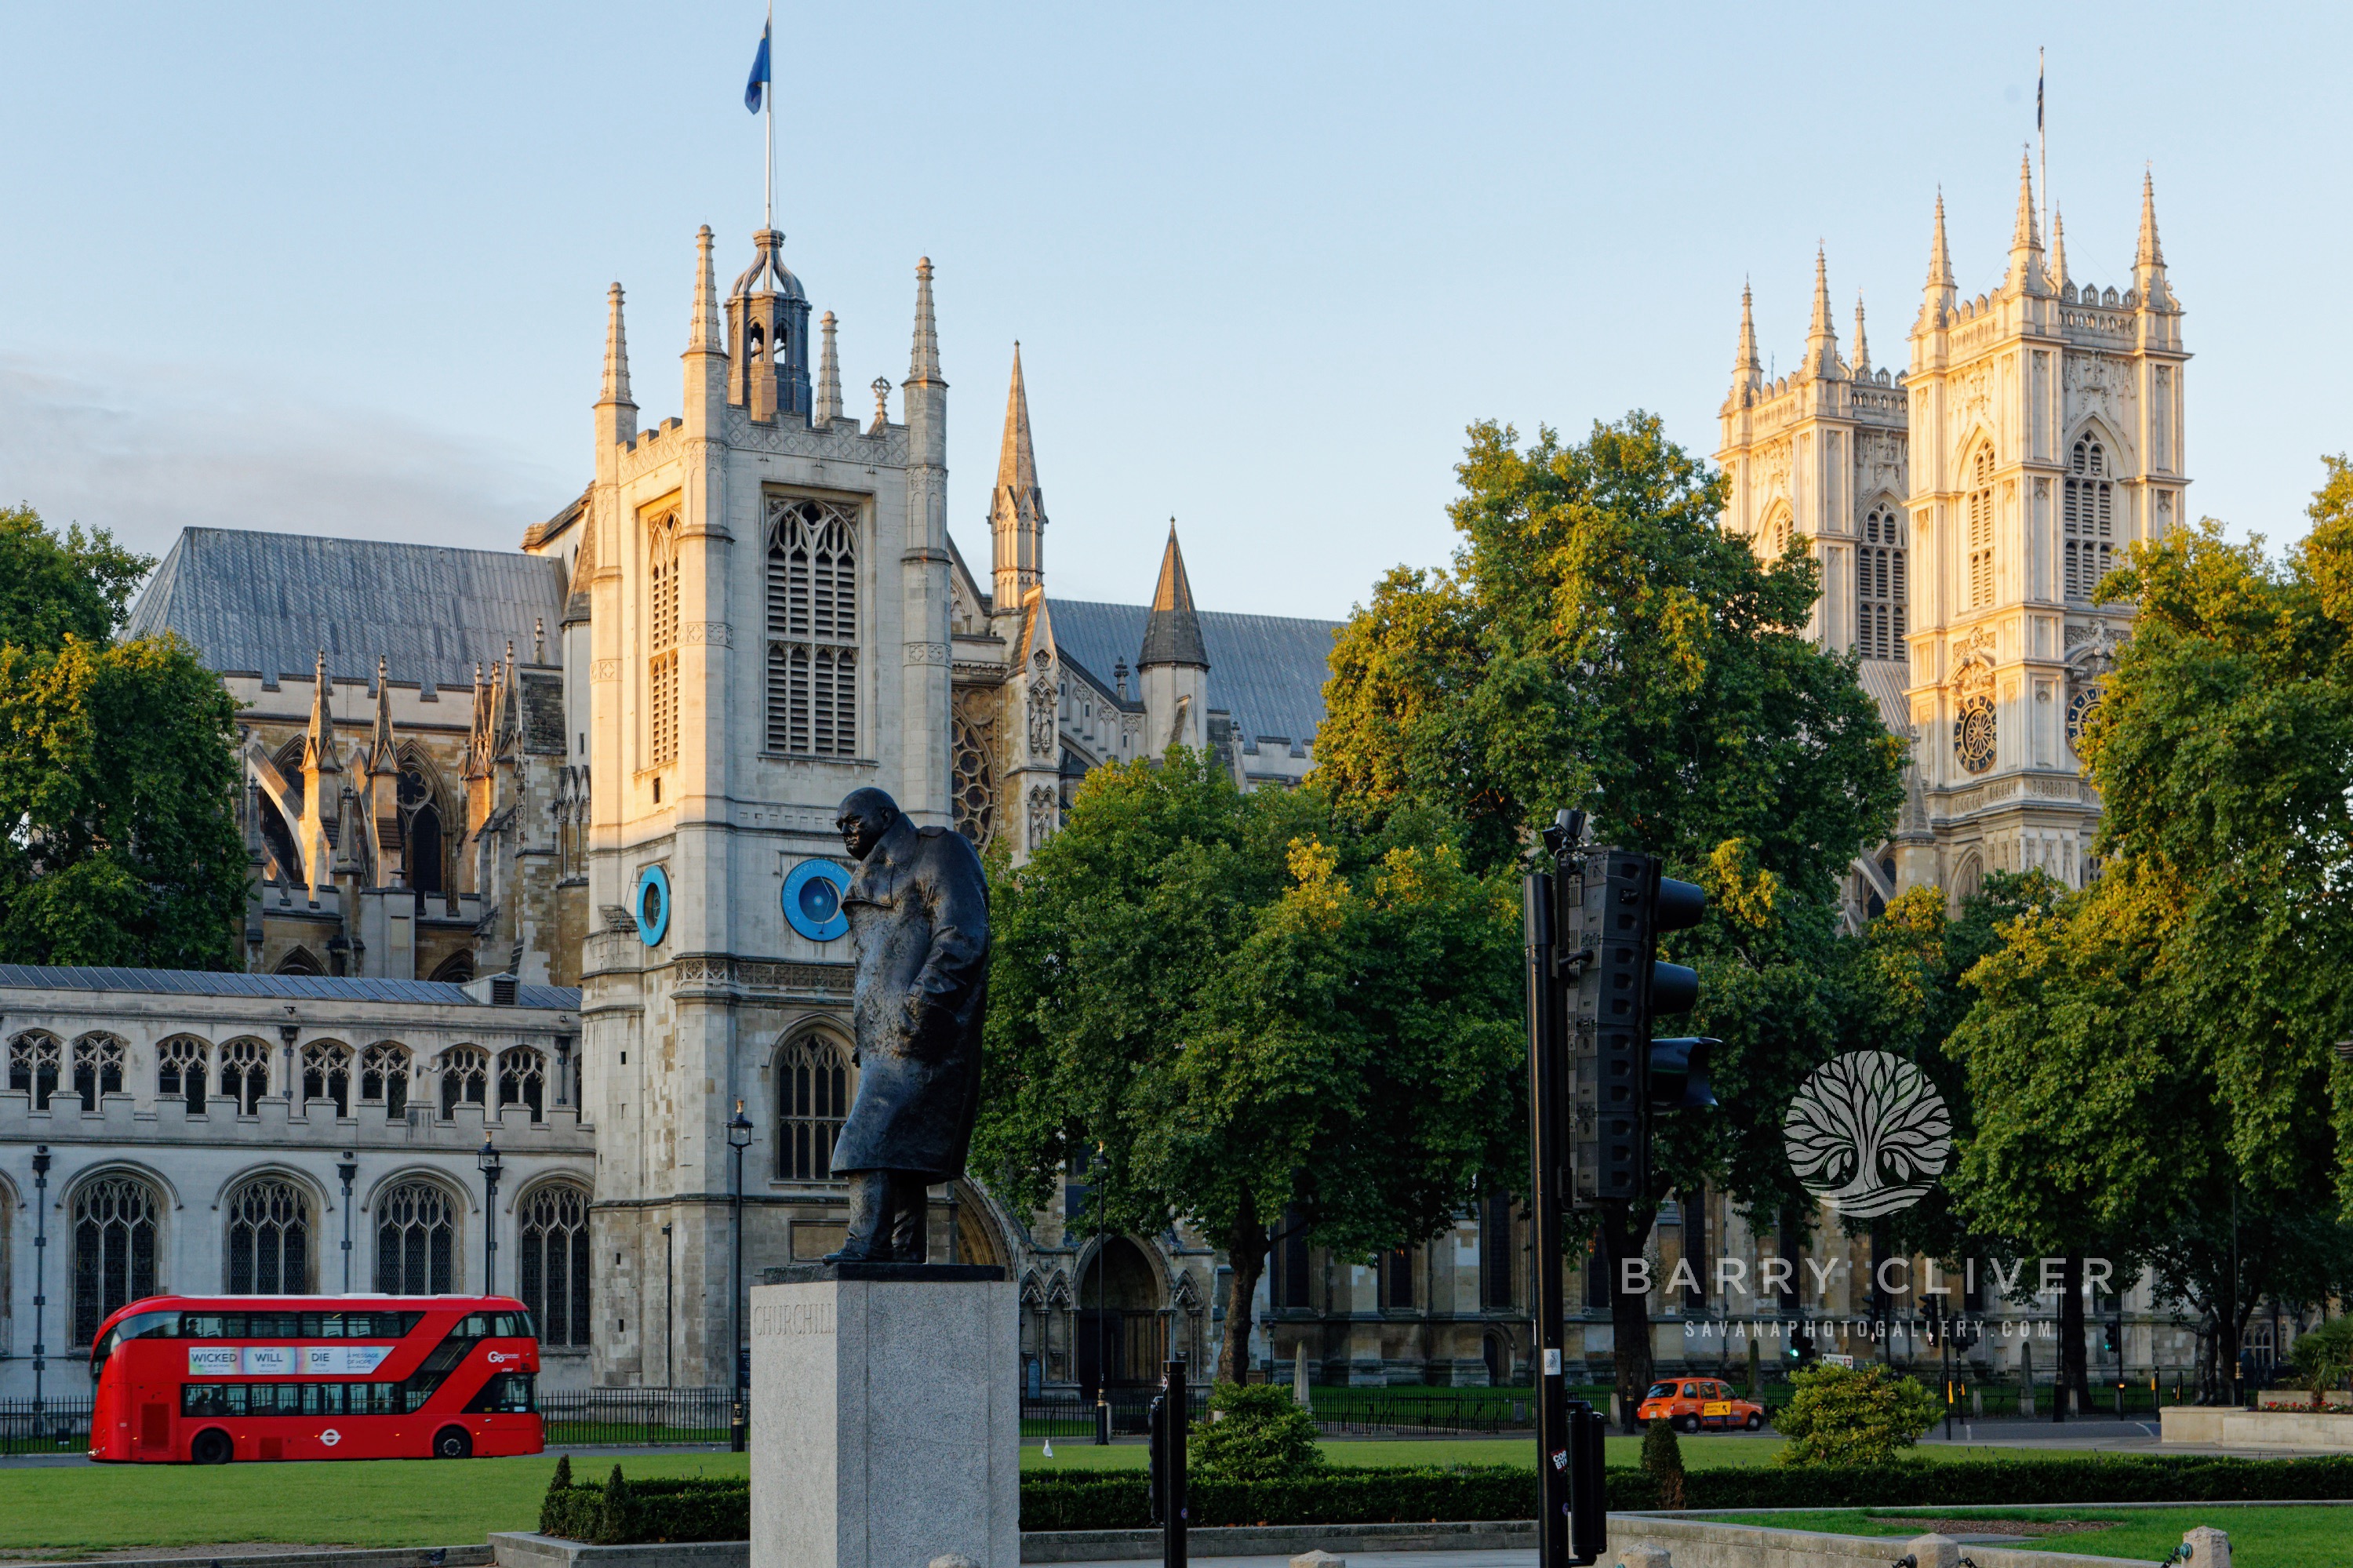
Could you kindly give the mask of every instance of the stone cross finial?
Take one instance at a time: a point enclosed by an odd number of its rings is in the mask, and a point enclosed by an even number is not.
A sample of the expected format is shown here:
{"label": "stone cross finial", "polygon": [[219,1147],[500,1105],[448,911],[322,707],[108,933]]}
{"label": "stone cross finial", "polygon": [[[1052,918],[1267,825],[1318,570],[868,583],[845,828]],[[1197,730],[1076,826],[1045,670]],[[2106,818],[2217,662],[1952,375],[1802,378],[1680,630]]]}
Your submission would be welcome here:
{"label": "stone cross finial", "polygon": [[870,385],[876,397],[876,410],[874,429],[878,431],[888,426],[888,397],[892,386],[887,377],[878,376]]}

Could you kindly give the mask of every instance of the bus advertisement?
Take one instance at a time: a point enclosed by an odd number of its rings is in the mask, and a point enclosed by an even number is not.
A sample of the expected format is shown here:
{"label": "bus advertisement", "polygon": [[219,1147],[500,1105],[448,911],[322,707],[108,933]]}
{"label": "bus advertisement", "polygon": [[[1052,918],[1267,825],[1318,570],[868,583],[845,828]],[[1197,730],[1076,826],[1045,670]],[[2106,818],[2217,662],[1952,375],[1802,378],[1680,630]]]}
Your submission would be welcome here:
{"label": "bus advertisement", "polygon": [[93,1343],[91,1364],[95,1393],[89,1454],[99,1461],[195,1462],[530,1455],[543,1451],[543,1432],[534,1396],[540,1357],[532,1320],[520,1301],[505,1297],[158,1297],[130,1303],[104,1321]]}

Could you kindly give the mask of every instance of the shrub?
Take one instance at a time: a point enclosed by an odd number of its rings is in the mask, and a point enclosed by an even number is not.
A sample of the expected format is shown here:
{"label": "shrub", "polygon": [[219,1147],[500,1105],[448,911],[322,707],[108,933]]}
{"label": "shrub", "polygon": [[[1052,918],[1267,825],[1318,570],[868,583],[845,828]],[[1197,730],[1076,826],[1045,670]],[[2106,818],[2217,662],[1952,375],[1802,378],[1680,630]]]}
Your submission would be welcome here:
{"label": "shrub", "polygon": [[574,1485],[568,1454],[559,1457],[543,1501],[540,1518],[539,1531],[544,1534],[560,1533],[551,1528],[551,1521],[559,1515],[565,1496]]}
{"label": "shrub", "polygon": [[2295,1339],[2291,1354],[2313,1396],[2312,1408],[2318,1410],[2326,1408],[2325,1393],[2342,1385],[2353,1371],[2353,1318],[2339,1318]]}
{"label": "shrub", "polygon": [[1641,1457],[1641,1470],[1658,1483],[1661,1508],[1678,1509],[1683,1507],[1684,1472],[1677,1437],[1670,1420],[1659,1419],[1651,1421],[1645,1434]]}
{"label": "shrub", "polygon": [[1774,1416],[1774,1426],[1791,1440],[1774,1457],[1776,1466],[1883,1465],[1892,1460],[1897,1449],[1914,1445],[1938,1417],[1936,1404],[1928,1392],[1914,1380],[1897,1377],[1883,1364],[1862,1369],[1827,1365],[1794,1374],[1796,1392],[1789,1404]]}
{"label": "shrub", "polygon": [[541,1512],[541,1533],[596,1544],[666,1542],[740,1541],[749,1537],[749,1492],[745,1479],[677,1478],[622,1483],[617,1495],[611,1483],[579,1482],[560,1492],[552,1485]]}
{"label": "shrub", "polygon": [[1219,1383],[1213,1387],[1209,1400],[1210,1419],[1194,1431],[1188,1462],[1192,1473],[1199,1478],[1252,1481],[1282,1481],[1315,1472],[1324,1464],[1312,1412],[1296,1404],[1289,1390],[1279,1385]]}

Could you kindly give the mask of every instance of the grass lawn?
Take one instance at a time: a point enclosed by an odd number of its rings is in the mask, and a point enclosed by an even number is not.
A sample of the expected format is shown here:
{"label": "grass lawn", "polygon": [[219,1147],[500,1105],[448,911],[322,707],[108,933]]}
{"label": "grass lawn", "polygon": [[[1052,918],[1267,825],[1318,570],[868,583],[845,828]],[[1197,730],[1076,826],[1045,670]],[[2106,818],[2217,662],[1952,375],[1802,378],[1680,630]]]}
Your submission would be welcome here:
{"label": "grass lawn", "polygon": [[2353,1563],[2353,1511],[2345,1507],[2299,1506],[2256,1508],[2209,1504],[2129,1510],[2047,1508],[1915,1510],[1862,1510],[1709,1515],[1709,1519],[1777,1528],[1908,1539],[1923,1531],[1917,1523],[1890,1523],[1889,1517],[1915,1521],[1930,1515],[1942,1521],[1977,1520],[1987,1532],[2000,1532],[2001,1520],[2106,1520],[2105,1530],[2043,1536],[2021,1547],[2150,1563],[2165,1556],[2190,1528],[2206,1524],[2228,1531],[2235,1568],[2323,1568]]}
{"label": "grass lawn", "polygon": [[[53,1554],[121,1548],[255,1542],[385,1547],[480,1543],[489,1531],[533,1529],[555,1459],[540,1456],[462,1461],[396,1460],[229,1465],[223,1467],[130,1465],[0,1467],[0,1552]],[[746,1474],[746,1457],[723,1453],[623,1456],[625,1474],[640,1478]],[[575,1461],[584,1477],[606,1473],[611,1461],[600,1457]]]}

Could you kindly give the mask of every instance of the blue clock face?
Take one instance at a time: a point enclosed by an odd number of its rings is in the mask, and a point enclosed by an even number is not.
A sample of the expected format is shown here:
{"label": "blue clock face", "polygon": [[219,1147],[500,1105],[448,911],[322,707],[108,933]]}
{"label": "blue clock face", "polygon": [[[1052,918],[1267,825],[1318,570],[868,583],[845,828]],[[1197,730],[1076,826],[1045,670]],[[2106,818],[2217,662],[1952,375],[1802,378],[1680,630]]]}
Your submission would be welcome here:
{"label": "blue clock face", "polygon": [[815,942],[830,942],[848,933],[848,919],[841,905],[849,887],[849,874],[832,861],[812,858],[796,865],[786,879],[782,892],[782,906],[789,925],[798,934]]}
{"label": "blue clock face", "polygon": [[658,865],[645,868],[637,884],[632,908],[638,934],[644,944],[649,947],[658,945],[666,934],[670,910],[670,893],[665,871]]}

